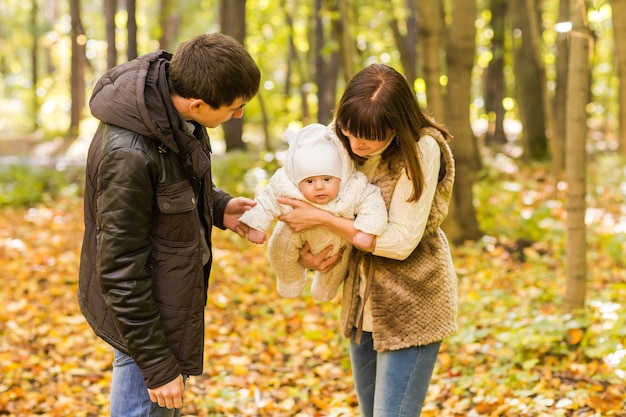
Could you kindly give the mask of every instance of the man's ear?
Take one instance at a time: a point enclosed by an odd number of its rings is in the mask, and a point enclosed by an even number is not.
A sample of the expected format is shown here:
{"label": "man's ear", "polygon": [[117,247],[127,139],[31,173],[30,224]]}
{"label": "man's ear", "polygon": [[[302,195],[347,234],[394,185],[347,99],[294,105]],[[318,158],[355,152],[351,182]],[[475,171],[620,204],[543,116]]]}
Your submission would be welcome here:
{"label": "man's ear", "polygon": [[203,104],[207,104],[201,99],[190,99],[189,106],[189,111],[192,113],[197,113],[201,108]]}

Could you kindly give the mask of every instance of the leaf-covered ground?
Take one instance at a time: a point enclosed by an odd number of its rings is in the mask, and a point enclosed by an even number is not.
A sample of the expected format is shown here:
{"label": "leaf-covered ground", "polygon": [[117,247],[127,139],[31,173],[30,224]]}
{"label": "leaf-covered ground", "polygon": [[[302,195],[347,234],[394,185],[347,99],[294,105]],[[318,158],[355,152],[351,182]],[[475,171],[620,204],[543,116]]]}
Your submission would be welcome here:
{"label": "leaf-covered ground", "polygon": [[[540,173],[514,174],[476,193],[478,198],[497,208],[495,214],[480,208],[481,223],[494,232],[479,241],[453,248],[459,277],[460,331],[444,343],[422,416],[626,416],[624,301],[626,297],[626,276],[622,259],[624,243],[618,234],[602,233],[602,225],[614,218],[612,231],[620,218],[623,199],[616,197],[613,186],[595,187],[590,202],[603,201],[603,215],[594,220],[594,233],[589,243],[588,312],[583,318],[572,319],[561,314],[561,300],[565,286],[565,273],[562,222],[565,209]],[[338,334],[338,302],[317,303],[308,294],[299,299],[281,299],[275,294],[273,277],[266,259],[264,246],[255,246],[225,231],[215,233],[215,260],[206,317],[205,373],[189,380],[184,407],[185,416],[358,416],[358,409],[350,375],[346,340]],[[108,347],[94,336],[79,311],[76,299],[79,253],[82,234],[82,202],[68,199],[28,209],[1,209],[0,215],[0,416],[107,416],[112,353]]]}

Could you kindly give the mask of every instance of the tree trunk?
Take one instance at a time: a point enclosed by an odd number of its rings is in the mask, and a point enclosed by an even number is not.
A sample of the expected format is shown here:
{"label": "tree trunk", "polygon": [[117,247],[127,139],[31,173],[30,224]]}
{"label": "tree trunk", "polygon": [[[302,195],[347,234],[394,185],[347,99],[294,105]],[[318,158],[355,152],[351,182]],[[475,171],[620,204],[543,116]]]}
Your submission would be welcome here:
{"label": "tree trunk", "polygon": [[426,86],[427,106],[429,113],[439,120],[443,121],[447,120],[445,109],[444,100],[440,81],[440,77],[444,72],[442,68],[441,51],[445,47],[444,32],[445,25],[444,14],[441,1],[431,1],[415,0],[417,4],[418,14],[418,23],[419,37],[422,50],[421,57],[421,66]]}
{"label": "tree trunk", "polygon": [[[397,48],[400,53],[400,57],[403,67],[405,76],[410,86],[414,89],[415,81],[417,77],[417,47],[418,41],[416,23],[416,6],[413,0],[406,0],[407,17],[404,23],[406,28],[406,34],[402,34],[399,27],[400,25],[393,12],[391,13],[392,17],[391,28],[394,34]],[[390,3],[390,8],[394,5]]]}
{"label": "tree trunk", "polygon": [[39,11],[37,0],[33,0],[30,17],[31,19],[31,26],[33,42],[31,52],[31,71],[32,93],[32,99],[33,131],[36,131],[39,127],[39,111],[40,107],[37,92],[39,81],[38,76],[39,58],[38,60],[39,52],[39,26],[37,23]]}
{"label": "tree trunk", "polygon": [[[332,119],[336,96],[336,81],[338,77],[339,69],[339,62],[340,58],[337,49],[328,51],[327,41],[321,16],[323,8],[337,12],[335,1],[326,1],[324,5],[322,0],[315,0],[315,60],[317,93],[318,99],[318,122],[322,124],[328,124]],[[337,18],[331,21],[330,32],[327,37],[334,39],[340,39],[341,27],[341,23]]]}
{"label": "tree trunk", "polygon": [[453,198],[455,216],[453,220],[459,227],[448,226],[447,233],[457,231],[456,235],[448,236],[455,242],[478,239],[482,234],[479,229],[473,202],[473,185],[476,174],[481,167],[480,158],[476,139],[471,128],[469,111],[471,103],[471,77],[475,53],[475,32],[476,6],[474,0],[452,0],[452,20],[449,26],[449,35],[446,53],[448,73],[447,116],[447,123],[455,137],[451,144],[456,163],[456,177]]}
{"label": "tree trunk", "polygon": [[525,0],[526,11],[529,18],[529,25],[531,36],[531,48],[534,53],[534,62],[536,63],[537,71],[536,77],[539,79],[540,89],[538,90],[540,94],[544,111],[544,139],[537,143],[533,143],[533,150],[531,154],[532,158],[537,160],[546,159],[549,153],[547,146],[553,134],[553,127],[554,121],[551,103],[548,91],[547,78],[544,60],[542,54],[542,35],[540,27],[542,19],[540,9],[537,3],[543,0]]}
{"label": "tree trunk", "polygon": [[489,125],[485,138],[485,145],[489,146],[506,144],[506,139],[503,122],[505,111],[503,106],[504,92],[504,63],[505,47],[504,43],[505,39],[505,21],[507,10],[507,0],[491,0],[491,5],[492,19],[491,26],[493,31],[493,35],[491,48],[493,57],[486,71],[485,84],[485,110],[488,116]]}
{"label": "tree trunk", "polygon": [[[290,97],[292,90],[292,78],[294,74],[294,66],[300,69],[297,49],[294,40],[295,33],[293,19],[292,8],[287,4],[286,0],[281,0],[280,8],[284,11],[286,25],[288,30],[288,40],[287,38],[288,46],[286,64],[286,69],[283,92],[285,98]],[[298,74],[300,77],[302,74]]]}
{"label": "tree trunk", "polygon": [[159,38],[159,45],[160,49],[173,52],[176,48],[181,17],[180,16],[180,7],[177,7],[177,3],[171,0],[160,0],[159,25],[161,29],[161,35]]}
{"label": "tree trunk", "polygon": [[355,74],[353,62],[355,54],[353,37],[352,35],[350,22],[352,21],[347,4],[347,0],[340,0],[339,3],[340,19],[337,23],[337,26],[340,31],[341,37],[341,60],[344,71],[344,76],[347,83]]}
{"label": "tree trunk", "polygon": [[118,0],[104,0],[104,11],[106,32],[107,48],[107,68],[114,68],[117,64],[116,30],[115,16],[117,11]]}
{"label": "tree trunk", "polygon": [[294,35],[295,33],[293,21],[293,8],[288,6],[284,0],[280,5],[285,12],[285,17],[289,30],[289,45],[288,68],[285,80],[285,97],[289,97],[291,93],[292,73],[297,70],[296,80],[300,80],[296,83],[301,102],[302,120],[303,125],[307,125],[311,122],[311,118],[309,106],[307,98],[308,94],[307,83],[303,82],[310,79],[307,71],[306,58],[301,56],[296,47],[294,41]]}
{"label": "tree trunk", "polygon": [[[554,125],[553,134],[551,138],[553,173],[555,183],[561,181],[563,176],[565,152],[564,148],[566,123],[565,118],[566,106],[562,105],[567,102],[567,84],[568,62],[569,47],[568,46],[568,33],[562,32],[557,34],[556,82],[555,93],[552,104],[554,119]],[[559,22],[565,22],[569,21],[569,0],[560,0],[559,7]]]}
{"label": "tree trunk", "polygon": [[129,61],[134,59],[138,57],[137,34],[136,7],[136,0],[126,0],[127,10],[127,34],[128,38],[127,45],[127,58]]}
{"label": "tree trunk", "polygon": [[586,230],[585,226],[586,166],[586,137],[587,129],[586,125],[587,117],[586,108],[589,96],[589,43],[591,39],[588,28],[585,23],[586,9],[584,2],[577,0],[570,0],[570,18],[573,25],[570,35],[570,42],[568,80],[568,100],[566,104],[566,172],[567,189],[566,196],[567,228],[566,256],[567,270],[567,282],[564,307],[568,314],[584,308],[586,293]]}
{"label": "tree trunk", "polygon": [[[219,17],[221,32],[233,37],[243,45],[245,37],[245,10],[246,0],[221,0]],[[221,125],[224,133],[224,138],[227,152],[237,149],[246,150],[246,145],[243,141],[242,137],[243,131],[243,118],[239,119],[234,118]]]}
{"label": "tree trunk", "polygon": [[515,22],[514,28],[519,30],[521,37],[515,39],[514,54],[516,87],[521,121],[523,126],[523,139],[524,157],[528,160],[538,160],[545,159],[547,155],[546,121],[545,116],[547,110],[544,105],[543,92],[546,88],[545,77],[542,64],[536,60],[538,52],[533,48],[538,48],[539,41],[533,37],[539,36],[535,32],[532,20],[537,19],[536,13],[526,6],[526,0],[513,1],[513,14]]}
{"label": "tree trunk", "polygon": [[78,136],[80,122],[82,118],[82,112],[85,105],[85,43],[86,39],[82,25],[80,15],[80,0],[70,0],[71,34],[71,72],[70,76],[71,82],[71,117],[69,133],[70,138],[74,138]]}
{"label": "tree trunk", "polygon": [[611,0],[614,37],[616,64],[619,83],[619,138],[618,145],[621,154],[626,156],[626,0]]}

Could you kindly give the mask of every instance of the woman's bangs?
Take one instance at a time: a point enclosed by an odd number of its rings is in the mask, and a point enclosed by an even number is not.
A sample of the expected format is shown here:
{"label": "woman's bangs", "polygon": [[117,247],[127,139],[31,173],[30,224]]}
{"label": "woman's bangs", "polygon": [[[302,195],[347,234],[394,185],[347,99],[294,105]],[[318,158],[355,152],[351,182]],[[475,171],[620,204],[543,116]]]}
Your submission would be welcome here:
{"label": "woman's bangs", "polygon": [[386,141],[391,135],[391,129],[388,129],[389,123],[381,112],[373,111],[372,105],[361,108],[359,112],[345,112],[341,121],[340,119],[341,126],[345,128],[351,135],[360,138],[379,141]]}

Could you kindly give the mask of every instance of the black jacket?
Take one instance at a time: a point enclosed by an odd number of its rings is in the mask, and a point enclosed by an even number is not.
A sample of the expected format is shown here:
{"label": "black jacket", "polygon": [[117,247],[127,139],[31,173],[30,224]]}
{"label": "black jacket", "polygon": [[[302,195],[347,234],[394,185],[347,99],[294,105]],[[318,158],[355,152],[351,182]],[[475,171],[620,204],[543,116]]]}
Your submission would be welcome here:
{"label": "black jacket", "polygon": [[90,101],[91,113],[101,121],[90,146],[87,163],[84,212],[85,230],[81,256],[79,288],[79,301],[82,312],[97,335],[114,347],[131,355],[141,370],[148,388],[156,388],[174,379],[180,374],[197,375],[202,372],[203,355],[204,311],[210,266],[210,238],[212,225],[223,228],[223,215],[230,196],[212,186],[209,139],[205,128],[182,120],[171,102],[167,80],[167,71],[171,54],[161,51],[142,56],[110,70],[97,83]]}

